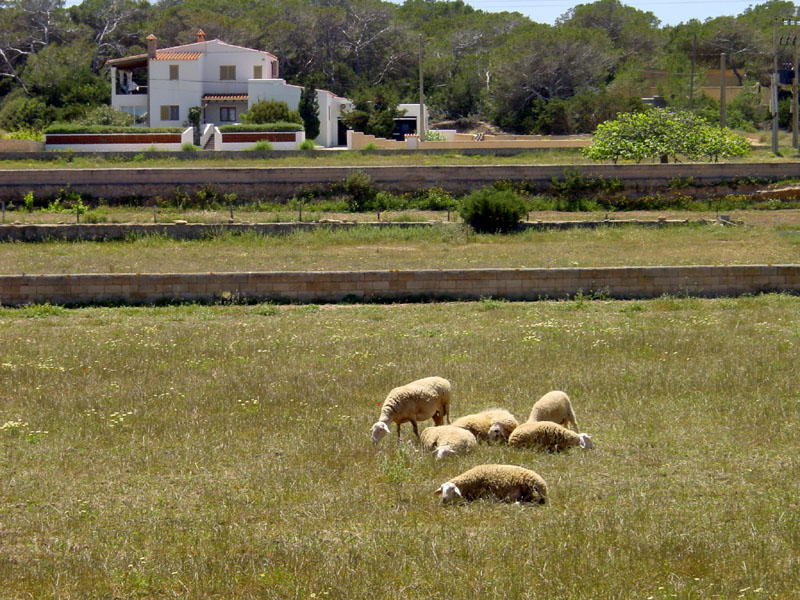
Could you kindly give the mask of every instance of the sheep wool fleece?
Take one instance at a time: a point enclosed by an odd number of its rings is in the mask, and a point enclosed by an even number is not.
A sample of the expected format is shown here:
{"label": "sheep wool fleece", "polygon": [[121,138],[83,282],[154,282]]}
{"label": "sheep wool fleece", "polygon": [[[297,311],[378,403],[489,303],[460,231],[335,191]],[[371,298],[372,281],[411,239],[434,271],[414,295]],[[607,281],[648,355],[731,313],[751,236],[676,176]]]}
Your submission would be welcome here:
{"label": "sheep wool fleece", "polygon": [[477,441],[472,433],[465,429],[460,428],[453,425],[442,425],[444,426],[429,427],[422,431],[421,436],[421,440],[424,450],[431,452],[441,448],[446,448],[455,454],[465,454],[471,451],[477,445]]}
{"label": "sheep wool fleece", "polygon": [[380,420],[389,423],[394,422],[399,424],[410,421],[418,421],[432,418],[437,425],[442,425],[445,416],[449,420],[449,406],[451,391],[450,382],[446,379],[434,376],[418,380],[391,390],[384,401],[382,406]]}
{"label": "sheep wool fleece", "polygon": [[571,446],[581,446],[581,435],[570,430],[556,423],[548,421],[539,422],[529,422],[521,425],[513,431],[508,441],[509,446],[521,448],[531,448],[554,451],[563,450]]}
{"label": "sheep wool fleece", "polygon": [[547,493],[547,485],[543,478],[534,471],[517,466],[511,465],[485,464],[477,466],[465,472],[450,480],[460,491],[463,498],[467,500],[474,500],[480,498],[493,498],[507,502],[532,502],[542,504],[546,503]]}

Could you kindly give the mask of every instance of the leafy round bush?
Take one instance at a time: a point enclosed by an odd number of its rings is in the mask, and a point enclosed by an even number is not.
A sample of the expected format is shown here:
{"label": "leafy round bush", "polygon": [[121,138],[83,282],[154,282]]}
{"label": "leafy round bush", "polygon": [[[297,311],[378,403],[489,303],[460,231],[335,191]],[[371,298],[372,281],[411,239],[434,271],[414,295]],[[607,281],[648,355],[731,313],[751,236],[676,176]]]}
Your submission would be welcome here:
{"label": "leafy round bush", "polygon": [[356,171],[348,175],[344,183],[344,190],[347,196],[348,210],[351,212],[360,212],[371,210],[375,207],[375,202],[378,192],[372,179],[368,174],[361,171]]}
{"label": "leafy round bush", "polygon": [[519,195],[510,190],[499,190],[490,187],[475,191],[462,199],[459,212],[464,221],[478,233],[505,233],[514,229],[526,211],[525,203]]}

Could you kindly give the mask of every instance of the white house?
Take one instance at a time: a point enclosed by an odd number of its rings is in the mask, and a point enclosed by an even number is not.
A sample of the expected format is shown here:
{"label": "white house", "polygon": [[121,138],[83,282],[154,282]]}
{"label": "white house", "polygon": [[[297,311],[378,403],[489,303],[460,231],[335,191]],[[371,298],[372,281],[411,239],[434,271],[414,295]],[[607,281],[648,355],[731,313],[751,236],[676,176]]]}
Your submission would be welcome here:
{"label": "white house", "polygon": [[[157,38],[151,34],[147,39],[147,53],[107,61],[111,68],[112,90],[112,106],[143,120],[150,127],[186,125],[189,108],[196,106],[203,108],[203,122],[217,125],[239,123],[242,115],[255,101],[272,99],[285,101],[291,109],[298,109],[301,87],[288,84],[278,77],[278,58],[267,52],[236,46],[217,40],[207,40],[201,29],[194,44],[157,49]],[[339,121],[342,111],[352,107],[351,101],[324,90],[317,90],[321,133],[314,142],[327,147],[346,144],[346,135]]]}

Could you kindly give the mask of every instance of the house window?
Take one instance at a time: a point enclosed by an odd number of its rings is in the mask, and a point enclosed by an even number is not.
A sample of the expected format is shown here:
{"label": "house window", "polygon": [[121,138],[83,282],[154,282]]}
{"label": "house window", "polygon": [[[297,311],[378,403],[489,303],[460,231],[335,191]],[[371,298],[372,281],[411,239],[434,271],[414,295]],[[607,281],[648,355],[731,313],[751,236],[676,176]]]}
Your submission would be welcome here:
{"label": "house window", "polygon": [[263,77],[263,66],[261,65],[255,65],[254,67],[253,74],[253,78],[256,79],[262,79]]}
{"label": "house window", "polygon": [[169,79],[172,80],[178,80],[179,78],[179,65],[169,65]]}
{"label": "house window", "polygon": [[220,65],[220,80],[236,80],[236,69],[235,65]]}
{"label": "house window", "polygon": [[220,122],[236,122],[236,107],[220,107]]}
{"label": "house window", "polygon": [[143,119],[145,115],[147,110],[147,106],[120,106],[120,110],[126,113],[131,115],[138,124]]}
{"label": "house window", "polygon": [[160,108],[160,116],[162,121],[175,121],[179,120],[179,106],[175,105],[162,105]]}

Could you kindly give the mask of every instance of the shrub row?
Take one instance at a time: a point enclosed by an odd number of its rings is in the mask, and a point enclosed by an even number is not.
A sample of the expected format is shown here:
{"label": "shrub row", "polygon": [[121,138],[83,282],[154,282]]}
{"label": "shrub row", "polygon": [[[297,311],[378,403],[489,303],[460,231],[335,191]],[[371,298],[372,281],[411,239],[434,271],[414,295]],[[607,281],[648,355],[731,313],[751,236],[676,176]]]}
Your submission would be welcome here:
{"label": "shrub row", "polygon": [[61,123],[56,123],[45,129],[45,134],[54,134],[58,133],[71,134],[79,133],[100,134],[129,133],[181,133],[185,129],[181,127],[153,127],[131,126],[97,125],[88,125]]}

